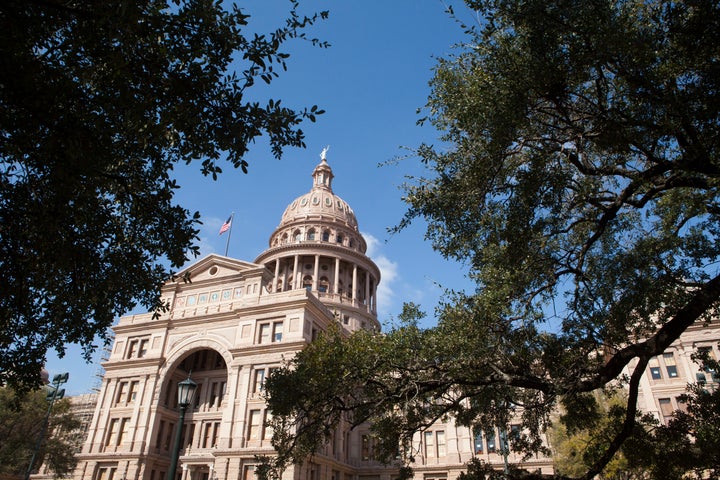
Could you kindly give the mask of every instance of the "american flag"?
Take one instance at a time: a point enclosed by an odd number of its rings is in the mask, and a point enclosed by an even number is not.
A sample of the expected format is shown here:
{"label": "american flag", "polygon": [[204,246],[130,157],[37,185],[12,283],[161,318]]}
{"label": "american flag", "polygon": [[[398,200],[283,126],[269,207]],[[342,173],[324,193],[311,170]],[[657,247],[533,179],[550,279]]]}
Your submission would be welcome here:
{"label": "american flag", "polygon": [[221,235],[225,232],[230,229],[232,222],[232,215],[224,222],[219,231],[219,235]]}

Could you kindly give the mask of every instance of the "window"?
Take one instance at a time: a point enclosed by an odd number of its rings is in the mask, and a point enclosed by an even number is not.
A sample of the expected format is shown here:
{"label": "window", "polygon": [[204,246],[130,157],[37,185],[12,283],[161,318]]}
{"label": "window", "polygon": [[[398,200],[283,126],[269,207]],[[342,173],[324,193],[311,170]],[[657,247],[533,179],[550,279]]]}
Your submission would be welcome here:
{"label": "window", "polygon": [[255,472],[255,465],[246,465],[243,470],[243,480],[254,480],[256,479]]}
{"label": "window", "polygon": [[667,374],[669,378],[678,378],[678,373],[677,368],[674,357],[674,353],[669,352],[667,353],[663,353],[663,360],[665,364]]}
{"label": "window", "polygon": [[220,422],[216,421],[217,422],[211,422],[205,423],[204,428],[202,441],[201,448],[213,448],[217,446],[219,436]]}
{"label": "window", "polygon": [[311,291],[312,289],[312,276],[308,275],[305,275],[303,279],[303,289],[304,287],[307,291]]}
{"label": "window", "polygon": [[267,323],[260,324],[259,332],[258,341],[261,344],[266,343],[270,343],[270,324],[268,323]]}
{"label": "window", "polygon": [[135,358],[142,358],[146,355],[148,348],[149,342],[149,338],[131,338],[128,343],[128,345],[125,357],[126,359]]}
{"label": "window", "polygon": [[336,237],[336,241],[338,244],[342,244],[343,242],[343,235],[341,234],[337,234]]}
{"label": "window", "polygon": [[224,394],[225,382],[212,382],[211,385],[209,403],[209,407],[215,407],[220,406],[222,399]]}
{"label": "window", "polygon": [[[704,346],[702,347],[698,347],[698,354],[702,357],[706,357],[710,360],[715,361],[716,357],[712,348],[708,346]],[[718,373],[712,368],[705,366],[701,370],[711,374],[711,378],[713,382],[719,382],[720,380]]]}
{"label": "window", "polygon": [[264,344],[265,343],[269,343],[280,342],[282,339],[283,323],[284,322],[281,321],[272,323],[268,322],[259,324],[258,343]]}
{"label": "window", "polygon": [[118,418],[111,419],[109,427],[106,438],[106,446],[112,445],[114,440],[116,437],[119,425],[120,419]]}
{"label": "window", "polygon": [[272,418],[271,413],[267,410],[265,410],[264,415],[262,430],[262,439],[267,440],[271,439],[273,433],[272,428],[268,425]]}
{"label": "window", "polygon": [[425,443],[425,454],[426,458],[436,457],[435,444],[434,432],[424,431]]}
{"label": "window", "polygon": [[126,438],[128,433],[130,418],[126,417],[121,419],[120,424],[120,428],[117,437],[116,445],[121,445]]}
{"label": "window", "polygon": [[683,411],[681,412],[687,413],[687,403],[685,399],[681,396],[674,398],[676,399],[676,403],[678,407],[678,410]]}
{"label": "window", "polygon": [[262,391],[264,387],[265,373],[265,369],[255,369],[253,388],[252,393],[258,393]]}
{"label": "window", "polygon": [[193,408],[198,409],[201,401],[202,395],[202,391],[203,383],[197,383],[197,386],[193,401],[195,403],[194,404]]}
{"label": "window", "polygon": [[437,457],[441,458],[446,456],[446,450],[445,435],[444,431],[436,431]]}
{"label": "window", "polygon": [[660,409],[660,412],[663,418],[664,423],[667,424],[673,415],[673,409],[672,404],[670,398],[659,398],[658,401]]}
{"label": "window", "polygon": [[118,383],[117,393],[115,403],[117,405],[125,402],[125,397],[129,382],[125,381]]}
{"label": "window", "polygon": [[661,379],[662,379],[662,376],[659,364],[658,358],[654,356],[649,361],[649,367],[652,379],[656,380]]}
{"label": "window", "polygon": [[116,472],[116,466],[110,467],[102,467],[98,468],[96,476],[96,480],[113,480]]}
{"label": "window", "polygon": [[134,403],[136,399],[139,386],[139,380],[135,380],[130,382],[127,398],[127,402],[130,403]]}
{"label": "window", "polygon": [[250,411],[249,425],[248,428],[248,440],[259,440],[261,433],[262,425],[261,420],[262,422],[261,410],[258,409]]}
{"label": "window", "polygon": [[326,230],[322,232],[322,240],[326,242],[329,241],[330,236],[330,232],[327,230]]}
{"label": "window", "polygon": [[521,426],[516,424],[512,424],[514,425],[511,425],[510,434],[510,438],[512,441],[516,441],[520,440],[521,436]]}
{"label": "window", "polygon": [[495,453],[496,451],[496,440],[494,432],[490,434],[489,433],[487,440],[487,452],[490,453]]}
{"label": "window", "polygon": [[130,419],[129,417],[122,418],[111,418],[105,442],[106,447],[120,445],[124,440],[128,433]]}
{"label": "window", "polygon": [[307,239],[310,241],[314,241],[316,236],[315,231],[316,230],[312,229],[308,231],[307,235]]}
{"label": "window", "polygon": [[445,432],[441,430],[436,431],[428,431],[424,432],[425,444],[425,454],[426,458],[438,458],[446,456]]}
{"label": "window", "polygon": [[165,421],[162,420],[159,422],[159,426],[156,441],[156,448],[159,449],[161,448],[163,439],[164,439],[164,435]]}
{"label": "window", "polygon": [[272,341],[275,342],[279,342],[282,340],[283,322],[274,322],[273,325],[273,334]]}
{"label": "window", "polygon": [[139,381],[136,380],[132,381],[123,381],[118,384],[117,392],[115,400],[115,405],[127,405],[135,401],[139,384]]}
{"label": "window", "polygon": [[475,454],[483,453],[484,449],[483,448],[483,436],[481,431],[479,431],[475,433],[474,443]]}
{"label": "window", "polygon": [[173,436],[175,425],[174,423],[170,423],[169,422],[167,431],[164,440],[163,448],[167,451],[170,447]]}
{"label": "window", "polygon": [[372,460],[374,457],[374,440],[369,434],[364,434],[361,438],[361,456],[362,460]]}
{"label": "window", "polygon": [[138,348],[139,342],[140,341],[136,339],[134,340],[130,340],[128,347],[126,358],[131,358],[135,357]]}

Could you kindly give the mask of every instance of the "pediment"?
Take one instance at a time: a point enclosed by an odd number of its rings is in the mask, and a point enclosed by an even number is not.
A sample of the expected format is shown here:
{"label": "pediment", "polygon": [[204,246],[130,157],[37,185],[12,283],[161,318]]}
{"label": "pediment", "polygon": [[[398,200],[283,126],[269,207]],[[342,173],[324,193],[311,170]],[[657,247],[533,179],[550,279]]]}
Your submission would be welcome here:
{"label": "pediment", "polygon": [[242,276],[243,273],[248,274],[252,272],[256,273],[264,269],[264,266],[249,262],[214,254],[211,254],[184,268],[177,273],[174,281],[168,282],[171,284],[182,282],[187,275],[192,283],[198,283],[208,281],[218,281],[232,277]]}

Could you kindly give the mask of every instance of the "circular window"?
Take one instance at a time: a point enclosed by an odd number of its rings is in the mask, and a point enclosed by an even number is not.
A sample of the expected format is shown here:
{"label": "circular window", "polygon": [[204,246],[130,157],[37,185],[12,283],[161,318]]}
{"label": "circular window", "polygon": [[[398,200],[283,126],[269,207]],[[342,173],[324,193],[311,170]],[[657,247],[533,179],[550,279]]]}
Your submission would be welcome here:
{"label": "circular window", "polygon": [[208,273],[211,275],[213,275],[217,274],[218,270],[217,266],[214,266],[210,268]]}

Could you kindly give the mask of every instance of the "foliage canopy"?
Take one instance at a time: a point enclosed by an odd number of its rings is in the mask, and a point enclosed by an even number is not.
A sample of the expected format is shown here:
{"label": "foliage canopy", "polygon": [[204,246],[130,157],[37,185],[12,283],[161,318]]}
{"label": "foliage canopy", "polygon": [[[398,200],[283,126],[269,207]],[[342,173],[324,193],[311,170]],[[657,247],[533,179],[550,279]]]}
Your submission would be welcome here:
{"label": "foliage canopy", "polygon": [[[21,475],[26,473],[32,457],[48,411],[47,392],[43,389],[19,393],[8,387],[0,387],[0,474]],[[77,446],[73,434],[80,426],[80,420],[70,410],[71,405],[68,399],[55,400],[49,420],[46,437],[40,444],[40,449],[34,463],[34,472],[44,462],[56,478],[71,474],[77,462],[75,455]]]}
{"label": "foliage canopy", "polygon": [[246,151],[258,137],[266,135],[273,154],[279,158],[285,146],[305,147],[300,123],[324,112],[316,107],[293,109],[272,98],[262,103],[251,87],[271,82],[287,65],[286,42],[301,38],[323,47],[325,43],[306,37],[305,30],[328,13],[301,16],[297,0],[290,0],[286,19],[276,30],[264,35],[251,29],[250,18],[238,6],[211,0],[110,0],[96,3],[82,0],[7,0],[0,5],[0,271],[0,383],[37,384],[47,350],[54,347],[62,356],[66,343],[81,343],[89,357],[96,334],[102,336],[115,317],[128,311],[138,302],[152,311],[159,307],[159,287],[168,277],[167,268],[177,269],[196,253],[199,216],[172,202],[177,185],[171,173],[176,162],[196,163],[204,175],[218,176],[224,163],[247,172]]}
{"label": "foliage canopy", "polygon": [[713,322],[720,295],[720,205],[718,195],[720,176],[720,7],[717,2],[574,0],[466,1],[482,21],[466,28],[468,41],[457,55],[437,62],[426,119],[442,132],[442,146],[421,145],[416,152],[429,173],[421,178],[409,178],[404,190],[409,209],[396,231],[418,218],[428,221],[427,238],[443,256],[463,261],[477,285],[476,292],[451,292],[437,310],[438,326],[424,330],[417,328],[418,309],[408,312],[410,322],[382,336],[360,332],[345,340],[338,333],[310,346],[268,382],[270,406],[275,415],[276,443],[281,454],[275,467],[313,451],[344,417],[355,424],[370,420],[383,443],[381,459],[394,460],[398,443],[405,462],[412,460],[411,435],[449,414],[461,424],[484,430],[507,425],[511,415],[521,415],[524,433],[510,443],[513,449],[530,455],[545,448],[541,437],[560,404],[579,422],[589,392],[624,381],[629,395],[613,433],[580,476],[589,479],[601,472],[623,444],[641,433],[636,418],[638,383],[651,357],[660,354],[693,323]]}

